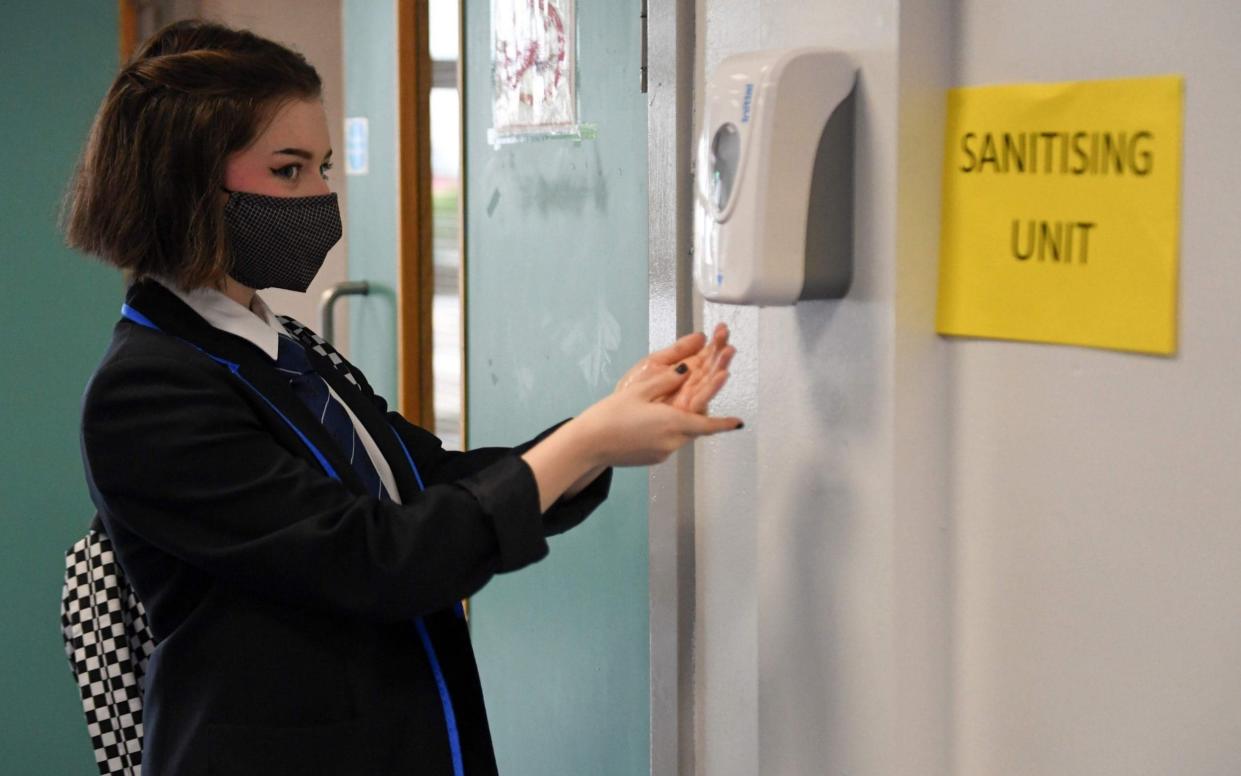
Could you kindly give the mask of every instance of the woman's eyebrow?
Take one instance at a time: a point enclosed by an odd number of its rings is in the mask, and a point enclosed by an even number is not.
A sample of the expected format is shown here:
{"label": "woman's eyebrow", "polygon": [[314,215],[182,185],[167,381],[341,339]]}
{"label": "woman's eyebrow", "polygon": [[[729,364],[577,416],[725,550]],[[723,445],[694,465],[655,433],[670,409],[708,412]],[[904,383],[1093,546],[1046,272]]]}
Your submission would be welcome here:
{"label": "woman's eyebrow", "polygon": [[298,157],[307,160],[313,159],[313,155],[308,151],[303,149],[291,147],[273,151],[273,155],[289,155]]}
{"label": "woman's eyebrow", "polygon": [[[291,147],[273,151],[273,155],[289,155],[301,158],[308,161],[313,159],[313,154],[309,151],[303,149]],[[331,158],[333,152],[330,148],[325,154],[324,159]]]}

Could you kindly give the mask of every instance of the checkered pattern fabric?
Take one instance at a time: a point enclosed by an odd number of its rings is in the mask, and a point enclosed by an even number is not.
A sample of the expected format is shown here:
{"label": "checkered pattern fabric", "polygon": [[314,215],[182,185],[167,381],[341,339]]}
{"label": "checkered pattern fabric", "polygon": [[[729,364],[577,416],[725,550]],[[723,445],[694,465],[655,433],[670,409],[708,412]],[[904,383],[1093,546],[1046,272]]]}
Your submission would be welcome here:
{"label": "checkered pattern fabric", "polygon": [[288,316],[276,315],[277,319],[285,326],[286,330],[301,342],[306,348],[314,351],[325,358],[354,386],[360,386],[349,365],[333,347],[330,343],[296,320]]}
{"label": "checkered pattern fabric", "polygon": [[[145,610],[129,585],[117,561],[109,537],[100,529],[94,527],[67,551],[61,607],[61,622],[66,654],[80,690],[80,695],[99,770],[103,776],[140,776],[143,735],[142,714],[145,669],[156,645],[148,625]],[[289,331],[305,346],[327,359],[352,385],[360,383],[348,364],[327,341],[291,317],[277,316]]]}
{"label": "checkered pattern fabric", "polygon": [[66,653],[77,682],[100,774],[138,776],[141,768],[142,738],[142,705],[145,670],[155,643],[146,621],[145,609],[132,591],[116,561],[111,543],[104,531],[93,529],[66,552],[65,582],[62,594],[61,621]]}

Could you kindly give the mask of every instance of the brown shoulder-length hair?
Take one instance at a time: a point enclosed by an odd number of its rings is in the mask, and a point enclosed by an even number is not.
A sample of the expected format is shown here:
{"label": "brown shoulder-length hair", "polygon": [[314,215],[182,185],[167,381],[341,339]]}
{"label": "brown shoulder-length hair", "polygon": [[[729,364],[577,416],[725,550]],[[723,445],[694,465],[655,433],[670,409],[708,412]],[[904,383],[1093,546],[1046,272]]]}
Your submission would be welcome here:
{"label": "brown shoulder-length hair", "polygon": [[224,172],[228,156],[251,145],[280,106],[289,100],[319,98],[322,84],[316,71],[299,53],[251,33],[201,21],[181,21],[166,26],[145,42],[113,82],[98,112],[66,198],[62,224],[69,246],[95,255],[136,277],[155,274],[170,278],[185,290],[219,283],[231,269],[232,257],[224,221]]}

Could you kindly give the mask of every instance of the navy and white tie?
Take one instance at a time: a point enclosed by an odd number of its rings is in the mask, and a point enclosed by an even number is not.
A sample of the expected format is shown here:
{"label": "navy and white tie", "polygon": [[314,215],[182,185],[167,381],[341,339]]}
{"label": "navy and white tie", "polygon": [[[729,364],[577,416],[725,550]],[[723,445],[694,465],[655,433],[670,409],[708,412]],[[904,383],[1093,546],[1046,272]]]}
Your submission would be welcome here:
{"label": "navy and white tie", "polygon": [[359,438],[351,417],[342,405],[331,395],[328,385],[314,369],[303,346],[291,337],[280,335],[277,362],[277,369],[288,377],[294,393],[320,421],[339,445],[369,493],[381,499],[390,498],[370,457]]}

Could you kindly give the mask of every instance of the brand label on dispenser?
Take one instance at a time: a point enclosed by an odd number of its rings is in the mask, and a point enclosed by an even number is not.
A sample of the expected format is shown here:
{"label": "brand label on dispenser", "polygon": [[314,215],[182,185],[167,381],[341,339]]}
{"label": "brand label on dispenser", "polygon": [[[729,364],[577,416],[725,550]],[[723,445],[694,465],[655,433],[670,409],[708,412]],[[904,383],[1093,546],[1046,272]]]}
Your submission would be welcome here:
{"label": "brand label on dispenser", "polygon": [[1168,355],[1176,351],[1177,288],[1183,80],[1176,76],[1084,82],[959,88],[949,91],[945,146],[937,329],[939,333],[1090,346]]}

